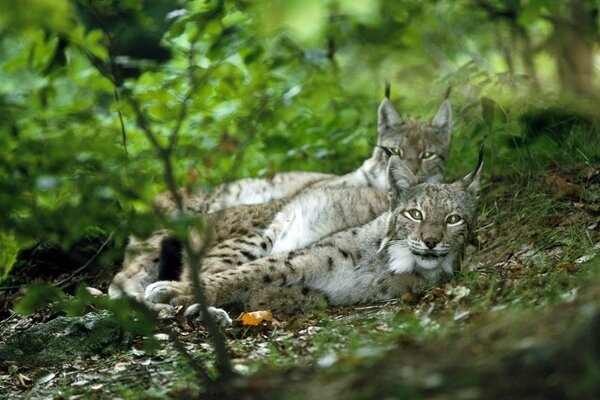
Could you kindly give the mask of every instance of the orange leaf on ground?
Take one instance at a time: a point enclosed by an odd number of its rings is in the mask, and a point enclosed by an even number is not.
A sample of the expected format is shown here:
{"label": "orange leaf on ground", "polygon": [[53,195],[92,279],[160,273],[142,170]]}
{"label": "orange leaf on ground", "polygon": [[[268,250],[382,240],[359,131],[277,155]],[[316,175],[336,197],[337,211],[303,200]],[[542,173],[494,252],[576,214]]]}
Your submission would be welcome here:
{"label": "orange leaf on ground", "polygon": [[264,321],[272,321],[273,319],[271,311],[265,310],[261,311],[258,311],[246,313],[246,312],[241,313],[238,319],[242,321],[242,325],[249,326],[247,325],[255,326],[259,324]]}
{"label": "orange leaf on ground", "polygon": [[546,178],[546,182],[549,190],[553,197],[557,198],[570,197],[577,197],[579,193],[580,187],[577,185],[570,182],[562,176],[552,174]]}
{"label": "orange leaf on ground", "polygon": [[408,303],[415,303],[419,300],[418,299],[413,293],[409,292],[406,293],[402,295],[402,300]]}

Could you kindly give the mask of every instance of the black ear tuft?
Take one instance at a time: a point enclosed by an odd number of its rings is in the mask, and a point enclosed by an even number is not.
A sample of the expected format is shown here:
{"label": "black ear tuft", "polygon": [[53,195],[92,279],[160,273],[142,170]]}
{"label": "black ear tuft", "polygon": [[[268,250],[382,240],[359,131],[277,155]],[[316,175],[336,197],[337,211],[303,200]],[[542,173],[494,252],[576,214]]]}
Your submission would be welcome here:
{"label": "black ear tuft", "polygon": [[389,81],[386,81],[385,84],[385,96],[389,101],[390,97],[391,91],[391,86]]}
{"label": "black ear tuft", "polygon": [[385,152],[388,157],[390,157],[394,154],[390,148],[385,146],[379,145],[377,145],[375,146],[381,149]]}
{"label": "black ear tuft", "polygon": [[484,150],[484,145],[483,140],[480,145],[477,165],[475,169],[476,171],[480,169],[483,162]]}
{"label": "black ear tuft", "polygon": [[484,147],[482,142],[480,147],[479,152],[478,160],[476,168],[470,173],[460,180],[463,187],[467,190],[474,193],[478,192],[480,187],[480,179],[483,162]]}
{"label": "black ear tuft", "polygon": [[447,90],[446,90],[444,99],[446,100],[449,99],[450,96],[452,91],[452,86],[448,86]]}

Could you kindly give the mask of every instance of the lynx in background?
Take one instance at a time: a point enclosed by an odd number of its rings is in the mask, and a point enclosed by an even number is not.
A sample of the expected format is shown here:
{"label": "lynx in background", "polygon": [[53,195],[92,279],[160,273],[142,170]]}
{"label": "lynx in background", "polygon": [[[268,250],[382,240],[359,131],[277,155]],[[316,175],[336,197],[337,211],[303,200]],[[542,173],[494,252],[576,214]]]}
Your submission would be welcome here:
{"label": "lynx in background", "polygon": [[[340,177],[330,174],[296,171],[280,173],[271,178],[247,178],[223,184],[215,188],[212,194],[200,193],[188,196],[182,191],[187,209],[195,212],[212,213],[239,205],[259,204],[291,196],[309,187],[353,186],[385,188],[384,174],[387,158],[375,151],[371,158],[367,159],[358,170]],[[432,120],[426,123],[415,121],[403,121],[390,100],[390,88],[387,84],[384,99],[378,108],[378,145],[393,148],[406,164],[420,179],[435,182],[442,181],[444,174],[445,162],[449,153],[452,123],[452,112],[449,100],[445,100]],[[163,193],[156,198],[155,205],[160,212],[173,212],[175,207],[169,193]]]}

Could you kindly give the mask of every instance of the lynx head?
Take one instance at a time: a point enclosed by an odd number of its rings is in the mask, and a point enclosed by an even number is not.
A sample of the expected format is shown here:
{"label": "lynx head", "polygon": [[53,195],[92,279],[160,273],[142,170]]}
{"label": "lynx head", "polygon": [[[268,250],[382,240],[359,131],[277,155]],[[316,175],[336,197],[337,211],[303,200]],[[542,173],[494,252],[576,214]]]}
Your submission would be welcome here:
{"label": "lynx head", "polygon": [[[394,154],[398,156],[420,181],[435,182],[441,182],[444,175],[445,163],[449,153],[451,140],[452,114],[451,105],[447,99],[443,102],[434,118],[429,121],[403,121],[389,99],[389,85],[386,89],[386,96],[379,107],[378,112],[378,145],[389,148]],[[385,162],[387,158],[381,149],[376,149],[375,155]]]}
{"label": "lynx head", "polygon": [[480,175],[482,166],[482,151],[476,169],[456,182],[447,184],[439,183],[420,183],[407,166],[396,156],[389,157],[388,170],[390,209],[387,230],[379,250],[387,256],[389,268],[396,273],[414,272],[433,282],[437,281],[442,275],[451,273],[454,262],[464,249],[469,234],[473,228],[476,221]]}

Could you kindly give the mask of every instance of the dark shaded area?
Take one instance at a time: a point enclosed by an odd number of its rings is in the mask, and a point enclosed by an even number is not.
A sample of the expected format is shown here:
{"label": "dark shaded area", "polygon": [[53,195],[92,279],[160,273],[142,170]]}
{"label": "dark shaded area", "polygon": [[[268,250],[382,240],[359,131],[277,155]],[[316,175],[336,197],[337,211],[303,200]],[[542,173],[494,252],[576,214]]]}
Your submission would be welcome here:
{"label": "dark shaded area", "polygon": [[107,47],[116,61],[111,67],[117,86],[121,86],[124,79],[137,77],[143,71],[159,65],[171,58],[171,51],[161,45],[161,40],[170,25],[166,15],[177,7],[172,1],[164,0],[142,1],[142,6],[139,10],[134,3],[116,1],[98,2],[93,1],[77,2],[77,10],[85,25],[89,29],[101,29],[104,33]]}
{"label": "dark shaded area", "polygon": [[170,237],[165,238],[161,244],[160,255],[158,280],[178,280],[180,274],[182,269],[182,252],[183,250],[181,241],[174,237],[170,236]]}
{"label": "dark shaded area", "polygon": [[[600,295],[600,286],[587,287],[577,302],[557,305],[541,312],[529,311],[516,316],[485,317],[464,331],[453,333],[442,339],[424,342],[418,337],[402,337],[396,348],[376,360],[343,360],[334,368],[317,372],[311,368],[285,372],[265,371],[240,385],[239,391],[257,390],[258,398],[303,399],[319,398],[323,400],[343,398],[348,399],[380,398],[493,399],[593,399],[600,397],[600,343],[597,333],[600,326],[600,313],[590,311]],[[254,382],[263,382],[259,388]]]}
{"label": "dark shaded area", "polygon": [[554,139],[560,141],[564,140],[570,132],[575,130],[594,131],[598,128],[598,120],[578,110],[568,107],[552,106],[554,107],[531,109],[520,116],[519,121],[523,127],[523,136],[519,143],[527,145],[530,144],[540,137],[546,136]]}
{"label": "dark shaded area", "polygon": [[104,287],[121,264],[123,255],[121,249],[115,248],[113,241],[104,233],[98,232],[85,235],[66,249],[49,241],[41,241],[34,246],[19,252],[17,260],[11,271],[10,277],[3,284],[0,288],[0,319],[6,318],[20,297],[20,289],[35,283],[56,284],[61,288],[69,293],[75,288],[76,284],[81,283],[96,287]]}

